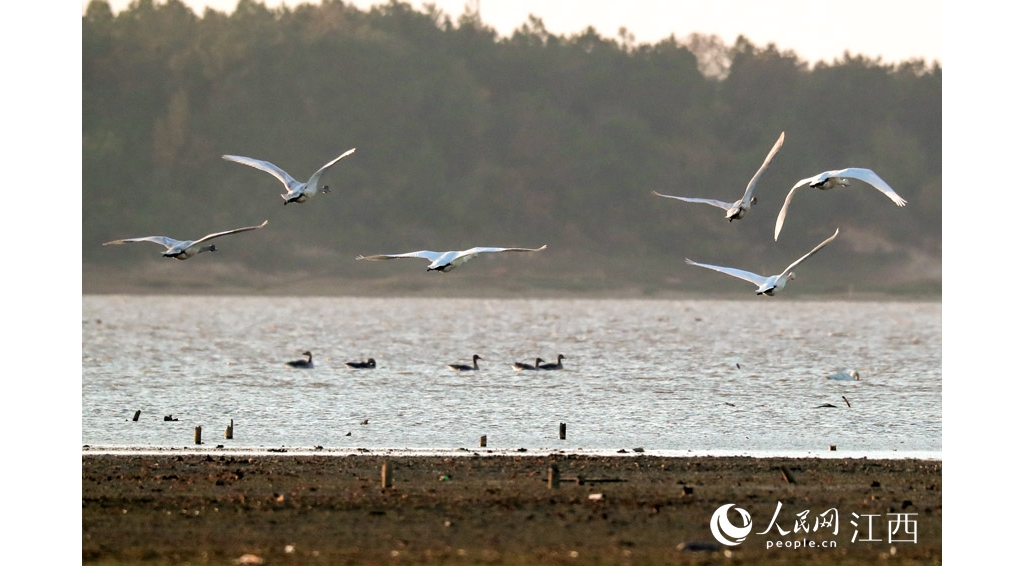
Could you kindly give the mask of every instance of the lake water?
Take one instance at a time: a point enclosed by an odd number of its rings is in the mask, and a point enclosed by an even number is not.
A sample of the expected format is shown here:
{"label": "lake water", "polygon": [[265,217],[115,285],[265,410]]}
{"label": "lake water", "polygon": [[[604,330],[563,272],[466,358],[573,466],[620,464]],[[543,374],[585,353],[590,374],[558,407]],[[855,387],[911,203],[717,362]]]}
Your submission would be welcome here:
{"label": "lake water", "polygon": [[[816,302],[752,296],[747,300],[619,300],[88,296],[82,298],[82,443],[90,449],[195,449],[193,430],[202,425],[203,448],[313,450],[339,451],[400,449],[414,451],[591,451],[611,453],[641,447],[648,453],[916,457],[942,458],[941,302]],[[563,371],[513,371],[511,363],[540,357],[553,362],[560,353],[565,355]],[[313,352],[314,369],[292,369],[283,362],[301,358],[304,349]],[[483,357],[478,372],[454,372],[448,363],[469,363],[474,353]],[[851,367],[859,370],[861,381],[833,381],[825,375]],[[372,357],[378,362],[375,370],[351,370],[343,363]],[[234,439],[225,440],[224,430],[233,418]],[[566,423],[567,439],[558,439],[559,423]],[[481,435],[487,435],[487,449],[478,448]]]}

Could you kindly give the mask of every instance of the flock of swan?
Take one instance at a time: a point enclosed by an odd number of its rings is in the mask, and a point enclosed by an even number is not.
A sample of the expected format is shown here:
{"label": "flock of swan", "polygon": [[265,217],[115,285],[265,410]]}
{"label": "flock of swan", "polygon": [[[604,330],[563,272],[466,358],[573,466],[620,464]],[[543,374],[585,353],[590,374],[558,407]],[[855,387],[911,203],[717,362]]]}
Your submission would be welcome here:
{"label": "flock of swan", "polygon": [[[790,189],[776,222],[774,237],[777,241],[794,195],[803,186],[824,190],[850,186],[850,179],[857,179],[877,189],[901,207],[908,203],[872,170],[864,168],[846,168],[826,171],[799,181]],[[222,155],[223,159],[252,167],[270,174],[283,184],[286,190],[281,196],[285,204],[306,202],[317,194],[329,192],[329,185],[320,186],[321,177],[333,166],[357,150],[352,148],[331,160],[320,168],[305,182],[299,182],[283,169],[268,161],[238,155]],[[426,259],[430,262],[426,270],[446,273],[480,254],[511,252],[537,252],[546,249],[547,244],[537,248],[513,247],[480,247],[442,252],[427,250],[393,254],[357,255],[356,260],[379,261],[406,258]],[[834,240],[839,232],[838,227],[835,233],[776,275],[765,276],[740,269],[697,262],[686,257],[686,263],[723,273],[752,283],[757,286],[756,294],[772,296],[795,277],[795,268]],[[750,180],[741,198],[731,203],[714,199],[668,195],[652,191],[657,196],[693,203],[707,204],[726,210],[725,218],[730,221],[743,219],[757,202],[754,192],[761,177],[780,150],[785,140],[785,132],[782,132],[759,168]],[[177,240],[163,235],[121,239],[103,243],[109,245],[142,242],[153,242],[165,246],[163,256],[185,260],[206,251],[216,251],[215,244],[203,245],[209,240],[228,235],[263,228],[268,222],[259,225],[240,228],[209,234],[197,240]]]}
{"label": "flock of swan", "polygon": [[[776,220],[774,239],[778,240],[790,204],[797,189],[806,186],[824,191],[840,187],[850,187],[850,179],[856,179],[864,182],[886,195],[899,207],[905,206],[908,202],[901,197],[879,176],[872,170],[864,168],[845,168],[845,169],[825,171],[816,175],[798,181],[790,190]],[[835,233],[798,259],[777,275],[765,276],[736,268],[700,263],[687,258],[686,263],[720,272],[752,283],[758,286],[755,294],[772,296],[784,288],[787,282],[795,279],[795,268],[835,239],[839,233],[838,227]],[[657,196],[681,200],[687,202],[708,204],[726,210],[725,218],[730,221],[743,219],[757,201],[754,192],[758,181],[784,143],[786,132],[782,132],[760,167],[749,182],[741,199],[731,203],[713,199],[686,197],[667,195],[652,191]]]}
{"label": "flock of swan", "polygon": [[[790,190],[776,220],[774,237],[777,241],[793,198],[798,188],[805,186],[824,191],[852,185],[850,179],[859,180],[880,191],[901,208],[908,203],[872,170],[864,168],[846,168],[827,171],[799,180]],[[281,196],[285,204],[306,202],[319,193],[329,193],[329,186],[320,184],[322,176],[333,166],[357,150],[352,148],[323,165],[305,182],[299,182],[283,169],[268,161],[238,155],[221,155],[224,160],[235,162],[266,172],[282,183],[287,191]],[[511,247],[474,247],[466,250],[441,252],[426,250],[395,254],[359,255],[356,260],[378,261],[407,258],[425,259],[430,262],[426,270],[447,273],[480,254],[511,252],[537,252],[546,249],[547,244],[537,248]],[[835,239],[839,233],[838,227],[834,233],[776,275],[765,276],[740,269],[697,262],[687,258],[685,263],[720,272],[750,282],[757,286],[756,294],[771,296],[785,287],[788,281],[795,279],[794,269]],[[786,139],[783,131],[748,184],[741,198],[731,203],[714,199],[677,196],[651,191],[657,196],[692,203],[707,204],[726,210],[725,218],[730,222],[744,218],[758,201],[754,193],[760,179],[780,150]],[[263,228],[267,225],[266,219],[262,224],[212,233],[195,240],[179,240],[164,236],[151,236],[113,240],[102,245],[114,245],[141,242],[152,242],[165,246],[164,257],[185,260],[207,251],[216,251],[216,245],[206,243],[215,238]],[[517,371],[561,369],[564,356],[559,353],[557,363],[545,363],[539,356],[534,363],[516,362],[511,366]],[[449,369],[459,371],[478,370],[479,355],[474,355],[471,364],[448,364]],[[288,367],[313,368],[312,353],[305,351],[306,359],[287,362]],[[356,369],[372,369],[376,367],[375,359],[370,358],[362,362],[345,362],[348,367]],[[833,379],[860,379],[856,372],[851,370],[828,376]]]}
{"label": "flock of swan", "polygon": [[[329,169],[341,160],[355,152],[357,148],[352,148],[322,166],[305,182],[299,182],[286,171],[271,162],[244,156],[230,155],[222,155],[222,159],[243,164],[265,172],[276,178],[284,185],[287,192],[281,195],[285,204],[306,202],[317,194],[330,192],[328,184],[320,187],[320,179]],[[548,246],[544,245],[539,248],[503,247],[475,247],[467,250],[439,252],[427,250],[397,254],[383,254],[367,256],[360,255],[355,259],[377,261],[401,258],[420,258],[430,260],[428,271],[448,272],[480,254],[506,252],[534,252],[543,250]],[[205,251],[217,251],[214,245],[202,246],[203,242],[219,237],[265,227],[268,221],[264,221],[261,225],[234,229],[210,234],[197,240],[178,240],[165,236],[152,236],[122,239],[106,242],[102,245],[115,245],[148,241],[163,245],[166,249],[162,256],[185,260]]]}

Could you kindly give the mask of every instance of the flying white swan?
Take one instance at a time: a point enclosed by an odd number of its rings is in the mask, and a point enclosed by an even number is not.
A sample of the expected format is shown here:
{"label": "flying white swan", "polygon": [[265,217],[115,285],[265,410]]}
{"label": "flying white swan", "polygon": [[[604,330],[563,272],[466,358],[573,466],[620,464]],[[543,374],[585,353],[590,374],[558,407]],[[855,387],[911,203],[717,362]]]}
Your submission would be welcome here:
{"label": "flying white swan", "polygon": [[814,176],[800,180],[791,189],[777,218],[775,230],[775,240],[777,240],[787,214],[787,210],[797,189],[804,185],[821,190],[828,190],[838,187],[846,187],[850,185],[849,178],[857,179],[869,184],[889,197],[897,206],[902,207],[906,205],[907,201],[901,197],[882,179],[873,170],[862,168],[848,168],[840,170],[826,171]]}
{"label": "flying white swan", "polygon": [[467,250],[440,252],[425,250],[400,254],[387,254],[367,256],[360,255],[355,258],[359,260],[377,261],[404,258],[420,258],[432,261],[427,269],[431,271],[449,272],[456,267],[483,253],[514,252],[534,252],[544,250],[548,246],[544,245],[539,248],[509,248],[487,247],[475,247]]}
{"label": "flying white swan", "polygon": [[751,282],[758,286],[756,294],[773,296],[776,291],[783,289],[788,281],[795,279],[794,269],[802,262],[810,257],[836,238],[839,232],[838,227],[836,232],[830,237],[819,244],[813,249],[787,267],[782,273],[768,277],[763,276],[750,272],[738,269],[711,265],[695,262],[687,258],[686,263],[695,265],[718,271]]}
{"label": "flying white swan", "polygon": [[107,242],[101,245],[117,245],[129,243],[149,241],[163,245],[166,249],[162,255],[180,260],[186,260],[200,253],[208,251],[216,251],[215,245],[203,246],[202,243],[218,237],[241,232],[263,228],[269,221],[265,220],[261,225],[246,227],[210,234],[194,241],[188,240],[183,241],[163,236],[154,236],[124,239]]}
{"label": "flying white swan", "polygon": [[240,163],[266,172],[272,175],[285,185],[287,193],[281,195],[286,206],[289,202],[302,203],[313,197],[319,191],[325,193],[330,192],[328,186],[324,185],[322,189],[318,189],[320,178],[327,170],[343,158],[355,152],[355,148],[352,148],[323,166],[312,175],[307,182],[303,183],[298,182],[287,172],[270,162],[243,156],[223,155],[223,159]]}
{"label": "flying white swan", "polygon": [[709,204],[726,210],[725,218],[730,221],[742,219],[750,209],[752,205],[756,204],[757,200],[753,195],[754,189],[759,179],[783,144],[785,135],[783,131],[761,166],[749,182],[741,199],[732,203],[711,199],[684,197],[667,195],[652,191],[657,196],[676,199],[688,202]]}

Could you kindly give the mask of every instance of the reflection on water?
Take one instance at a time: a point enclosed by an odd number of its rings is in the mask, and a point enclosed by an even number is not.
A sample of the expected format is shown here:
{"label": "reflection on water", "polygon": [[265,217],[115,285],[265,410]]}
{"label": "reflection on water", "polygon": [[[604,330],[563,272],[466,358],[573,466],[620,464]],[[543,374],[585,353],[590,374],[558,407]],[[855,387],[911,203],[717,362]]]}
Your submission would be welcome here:
{"label": "reflection on water", "polygon": [[[941,304],[937,302],[800,302],[759,297],[737,301],[199,297],[84,296],[83,301],[82,402],[83,445],[114,447],[182,447],[192,445],[194,427],[202,425],[205,444],[244,447],[406,448],[446,450],[476,446],[482,434],[492,449],[617,449],[643,446],[646,450],[751,452],[820,451],[833,444],[845,453],[908,452],[941,453]],[[513,371],[513,361],[553,360],[564,353],[564,371]],[[300,358],[304,349],[313,352],[315,369],[291,369],[283,362]],[[446,364],[470,362],[474,353],[482,356],[479,372],[453,372]],[[832,381],[824,376],[850,367],[859,370],[860,381]],[[343,363],[374,357],[376,370],[352,370]],[[224,428],[234,419],[234,440],[223,439]],[[567,423],[568,440],[558,440],[558,423]]]}

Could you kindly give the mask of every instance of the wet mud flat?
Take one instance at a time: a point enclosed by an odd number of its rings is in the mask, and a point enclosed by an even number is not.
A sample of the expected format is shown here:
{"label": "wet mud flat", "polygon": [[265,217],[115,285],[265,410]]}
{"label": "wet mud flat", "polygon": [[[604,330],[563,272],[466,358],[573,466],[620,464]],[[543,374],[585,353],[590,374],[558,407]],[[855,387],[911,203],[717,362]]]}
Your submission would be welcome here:
{"label": "wet mud flat", "polygon": [[[234,455],[230,454],[82,455],[82,560],[86,564],[856,564],[940,564],[942,556],[942,462],[937,460],[618,456],[522,456]],[[552,468],[557,468],[559,481],[552,487]],[[716,519],[722,543],[711,528]]]}

